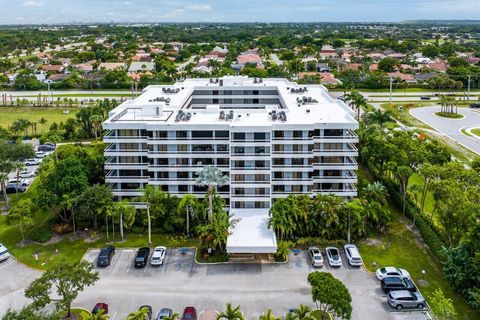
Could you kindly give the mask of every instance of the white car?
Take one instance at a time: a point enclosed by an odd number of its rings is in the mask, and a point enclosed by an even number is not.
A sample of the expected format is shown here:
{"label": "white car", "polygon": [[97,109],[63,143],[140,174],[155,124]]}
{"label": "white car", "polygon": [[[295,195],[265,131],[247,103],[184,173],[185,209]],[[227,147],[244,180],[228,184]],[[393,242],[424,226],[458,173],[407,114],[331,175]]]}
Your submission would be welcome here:
{"label": "white car", "polygon": [[337,248],[333,247],[327,247],[326,250],[327,257],[330,265],[332,267],[338,267],[342,266],[342,261],[339,250]]}
{"label": "white car", "polygon": [[45,152],[41,151],[37,151],[36,153],[35,151],[35,157],[39,159],[43,159],[47,154]]}
{"label": "white car", "polygon": [[3,261],[7,259],[11,256],[8,250],[4,245],[0,243],[0,261]]}
{"label": "white car", "polygon": [[34,171],[30,171],[25,169],[26,170],[21,171],[19,175],[22,178],[34,178],[36,174]]}
{"label": "white car", "polygon": [[30,183],[30,181],[21,177],[17,180],[17,178],[10,179],[8,182],[8,185],[17,185],[17,181],[19,186],[28,186]]}
{"label": "white car", "polygon": [[376,277],[380,280],[381,280],[388,277],[395,277],[406,278],[410,279],[410,275],[406,270],[395,267],[384,267],[376,270]]}
{"label": "white car", "polygon": [[363,262],[358,249],[355,245],[351,244],[345,244],[344,246],[345,254],[350,265],[353,266],[362,266]]}
{"label": "white car", "polygon": [[322,267],[324,266],[324,262],[320,249],[316,247],[310,247],[308,250],[312,265],[312,266],[317,267]]}
{"label": "white car", "polygon": [[157,246],[153,251],[151,256],[150,263],[152,265],[162,265],[165,257],[166,251],[166,247],[162,246]]}
{"label": "white car", "polygon": [[25,165],[28,166],[34,166],[39,165],[39,160],[37,159],[29,159],[25,160]]}

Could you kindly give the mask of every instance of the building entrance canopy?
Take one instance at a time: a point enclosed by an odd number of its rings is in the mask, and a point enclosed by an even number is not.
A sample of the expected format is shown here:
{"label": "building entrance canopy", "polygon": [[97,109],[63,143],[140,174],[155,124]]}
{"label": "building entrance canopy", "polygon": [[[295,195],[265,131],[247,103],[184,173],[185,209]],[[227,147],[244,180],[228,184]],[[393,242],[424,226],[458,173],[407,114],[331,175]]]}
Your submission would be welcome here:
{"label": "building entrance canopy", "polygon": [[268,228],[268,222],[269,218],[268,209],[232,209],[230,213],[233,219],[237,219],[238,221],[233,229],[231,234],[227,240],[227,245],[226,249],[228,254],[263,253],[276,253],[277,247],[276,238],[274,232]]}

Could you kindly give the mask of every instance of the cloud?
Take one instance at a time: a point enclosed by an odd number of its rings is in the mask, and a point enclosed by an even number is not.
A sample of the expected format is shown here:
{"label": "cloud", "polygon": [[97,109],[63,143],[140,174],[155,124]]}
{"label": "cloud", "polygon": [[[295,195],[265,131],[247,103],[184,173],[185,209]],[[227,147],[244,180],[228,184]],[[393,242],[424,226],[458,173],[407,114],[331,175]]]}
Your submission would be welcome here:
{"label": "cloud", "polygon": [[191,11],[202,12],[212,11],[213,9],[214,8],[210,5],[189,5],[191,6],[186,6],[184,9]]}
{"label": "cloud", "polygon": [[22,5],[22,6],[27,7],[39,7],[44,6],[44,2],[33,0],[27,0],[29,1],[24,1]]}
{"label": "cloud", "polygon": [[184,15],[186,11],[184,8],[177,8],[163,15],[164,18],[176,18]]}

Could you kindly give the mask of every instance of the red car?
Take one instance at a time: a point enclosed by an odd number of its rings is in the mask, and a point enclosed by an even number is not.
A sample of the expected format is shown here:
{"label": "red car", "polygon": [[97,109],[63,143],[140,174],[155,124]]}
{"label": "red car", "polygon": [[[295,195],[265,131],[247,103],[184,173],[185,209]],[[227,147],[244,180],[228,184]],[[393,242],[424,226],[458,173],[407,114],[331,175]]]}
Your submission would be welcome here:
{"label": "red car", "polygon": [[186,307],[182,315],[181,320],[197,320],[197,312],[195,308],[193,307]]}
{"label": "red car", "polygon": [[92,311],[92,314],[96,314],[99,313],[100,310],[104,310],[103,315],[108,314],[108,304],[104,303],[97,303],[94,307]]}

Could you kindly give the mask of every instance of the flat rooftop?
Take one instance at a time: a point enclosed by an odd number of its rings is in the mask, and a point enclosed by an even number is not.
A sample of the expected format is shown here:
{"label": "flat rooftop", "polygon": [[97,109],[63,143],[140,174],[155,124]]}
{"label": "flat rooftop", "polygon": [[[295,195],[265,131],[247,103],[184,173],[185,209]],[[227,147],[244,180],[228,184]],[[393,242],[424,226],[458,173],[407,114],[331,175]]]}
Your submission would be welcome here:
{"label": "flat rooftop", "polygon": [[232,230],[227,240],[226,250],[228,254],[237,253],[276,253],[277,246],[275,234],[272,230],[268,228],[269,213],[269,209],[231,209],[230,214],[233,215],[232,218],[238,221]]}
{"label": "flat rooftop", "polygon": [[[300,85],[285,79],[269,78],[260,80],[241,76],[228,76],[217,80],[207,79],[190,79],[171,85],[158,85],[148,86],[138,98],[123,103],[112,111],[109,118],[104,124],[108,128],[110,124],[121,123],[133,123],[183,125],[215,125],[246,126],[268,126],[279,124],[307,125],[317,123],[343,124],[355,127],[357,123],[354,117],[354,112],[343,102],[330,97],[325,87],[318,85]],[[204,91],[210,89],[218,90],[237,90],[260,91],[258,97],[262,99],[262,91],[268,92],[268,101],[277,99],[280,103],[250,104],[221,104],[207,103],[199,107],[190,107],[194,92]],[[177,121],[177,115],[179,111],[189,114],[188,120]],[[285,112],[285,119],[272,119],[271,112],[278,113]],[[226,120],[219,116],[221,111],[228,115],[233,109],[233,118]],[[231,97],[241,99],[243,95],[234,95]],[[230,97],[219,95],[220,99]],[[203,98],[201,94],[194,98]],[[248,94],[249,98],[256,98]],[[206,95],[207,99],[213,97]]]}

